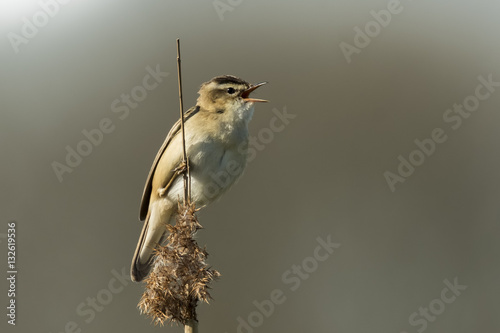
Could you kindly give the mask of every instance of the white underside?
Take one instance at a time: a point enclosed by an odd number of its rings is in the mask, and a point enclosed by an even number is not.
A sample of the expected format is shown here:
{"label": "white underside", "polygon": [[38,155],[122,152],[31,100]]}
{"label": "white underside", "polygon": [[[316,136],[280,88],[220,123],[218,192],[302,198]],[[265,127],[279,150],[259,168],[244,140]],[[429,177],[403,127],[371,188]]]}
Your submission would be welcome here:
{"label": "white underside", "polygon": [[[191,172],[191,191],[192,201],[199,207],[209,204],[216,200],[232,186],[241,175],[245,167],[246,161],[246,156],[237,151],[231,150],[224,150],[219,147],[209,147],[213,145],[206,142],[207,147],[191,158],[190,164],[194,166]],[[184,184],[183,177],[178,176],[172,185],[169,191],[166,199],[172,202],[177,202],[183,197],[184,191]],[[204,152],[204,151],[211,151],[210,155]]]}

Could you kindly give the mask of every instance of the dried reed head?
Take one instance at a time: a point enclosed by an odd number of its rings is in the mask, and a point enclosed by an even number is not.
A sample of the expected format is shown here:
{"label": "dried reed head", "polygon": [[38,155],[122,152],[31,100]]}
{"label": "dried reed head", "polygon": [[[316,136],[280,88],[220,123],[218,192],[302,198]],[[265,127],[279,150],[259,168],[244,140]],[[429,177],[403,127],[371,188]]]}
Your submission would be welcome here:
{"label": "dried reed head", "polygon": [[202,228],[196,217],[194,204],[180,205],[176,225],[166,225],[169,232],[166,245],[157,248],[152,271],[146,281],[146,289],[138,305],[142,313],[152,318],[155,324],[162,324],[166,321],[185,325],[189,320],[197,320],[196,307],[199,300],[207,303],[211,297],[208,291],[210,282],[220,276],[219,272],[207,266],[206,261],[208,254],[205,249],[200,248],[193,238],[196,231]]}

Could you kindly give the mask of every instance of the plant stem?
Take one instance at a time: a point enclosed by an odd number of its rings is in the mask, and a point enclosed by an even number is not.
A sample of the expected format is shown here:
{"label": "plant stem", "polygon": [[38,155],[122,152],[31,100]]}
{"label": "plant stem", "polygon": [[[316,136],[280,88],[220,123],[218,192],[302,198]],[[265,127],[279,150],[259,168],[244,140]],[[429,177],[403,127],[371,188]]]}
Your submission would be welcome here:
{"label": "plant stem", "polygon": [[180,39],[177,39],[177,58],[178,80],[179,90],[180,110],[181,132],[182,136],[183,150],[183,161],[186,166],[186,170],[183,174],[184,184],[184,204],[189,204],[191,200],[190,199],[190,179],[189,162],[187,157],[185,141],[184,117],[183,106],[182,83],[181,74],[181,69],[180,46]]}
{"label": "plant stem", "polygon": [[185,324],[184,333],[198,333],[198,322],[195,320],[191,319]]}

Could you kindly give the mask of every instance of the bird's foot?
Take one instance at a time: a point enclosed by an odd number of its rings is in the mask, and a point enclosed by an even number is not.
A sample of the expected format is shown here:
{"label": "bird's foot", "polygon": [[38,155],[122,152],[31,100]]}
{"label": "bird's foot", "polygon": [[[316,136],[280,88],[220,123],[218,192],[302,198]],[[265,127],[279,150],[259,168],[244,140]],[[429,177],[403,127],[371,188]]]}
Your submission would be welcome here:
{"label": "bird's foot", "polygon": [[185,161],[181,161],[181,162],[178,167],[173,170],[175,171],[177,175],[184,173],[187,171],[187,163],[186,165]]}

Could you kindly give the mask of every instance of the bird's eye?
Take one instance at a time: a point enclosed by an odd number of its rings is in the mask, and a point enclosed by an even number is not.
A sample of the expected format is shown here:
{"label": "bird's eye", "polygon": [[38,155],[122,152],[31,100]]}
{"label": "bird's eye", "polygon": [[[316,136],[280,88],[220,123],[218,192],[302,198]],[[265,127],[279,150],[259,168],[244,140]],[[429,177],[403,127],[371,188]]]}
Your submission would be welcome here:
{"label": "bird's eye", "polygon": [[230,94],[234,94],[235,93],[235,89],[231,87],[227,89],[227,92]]}

